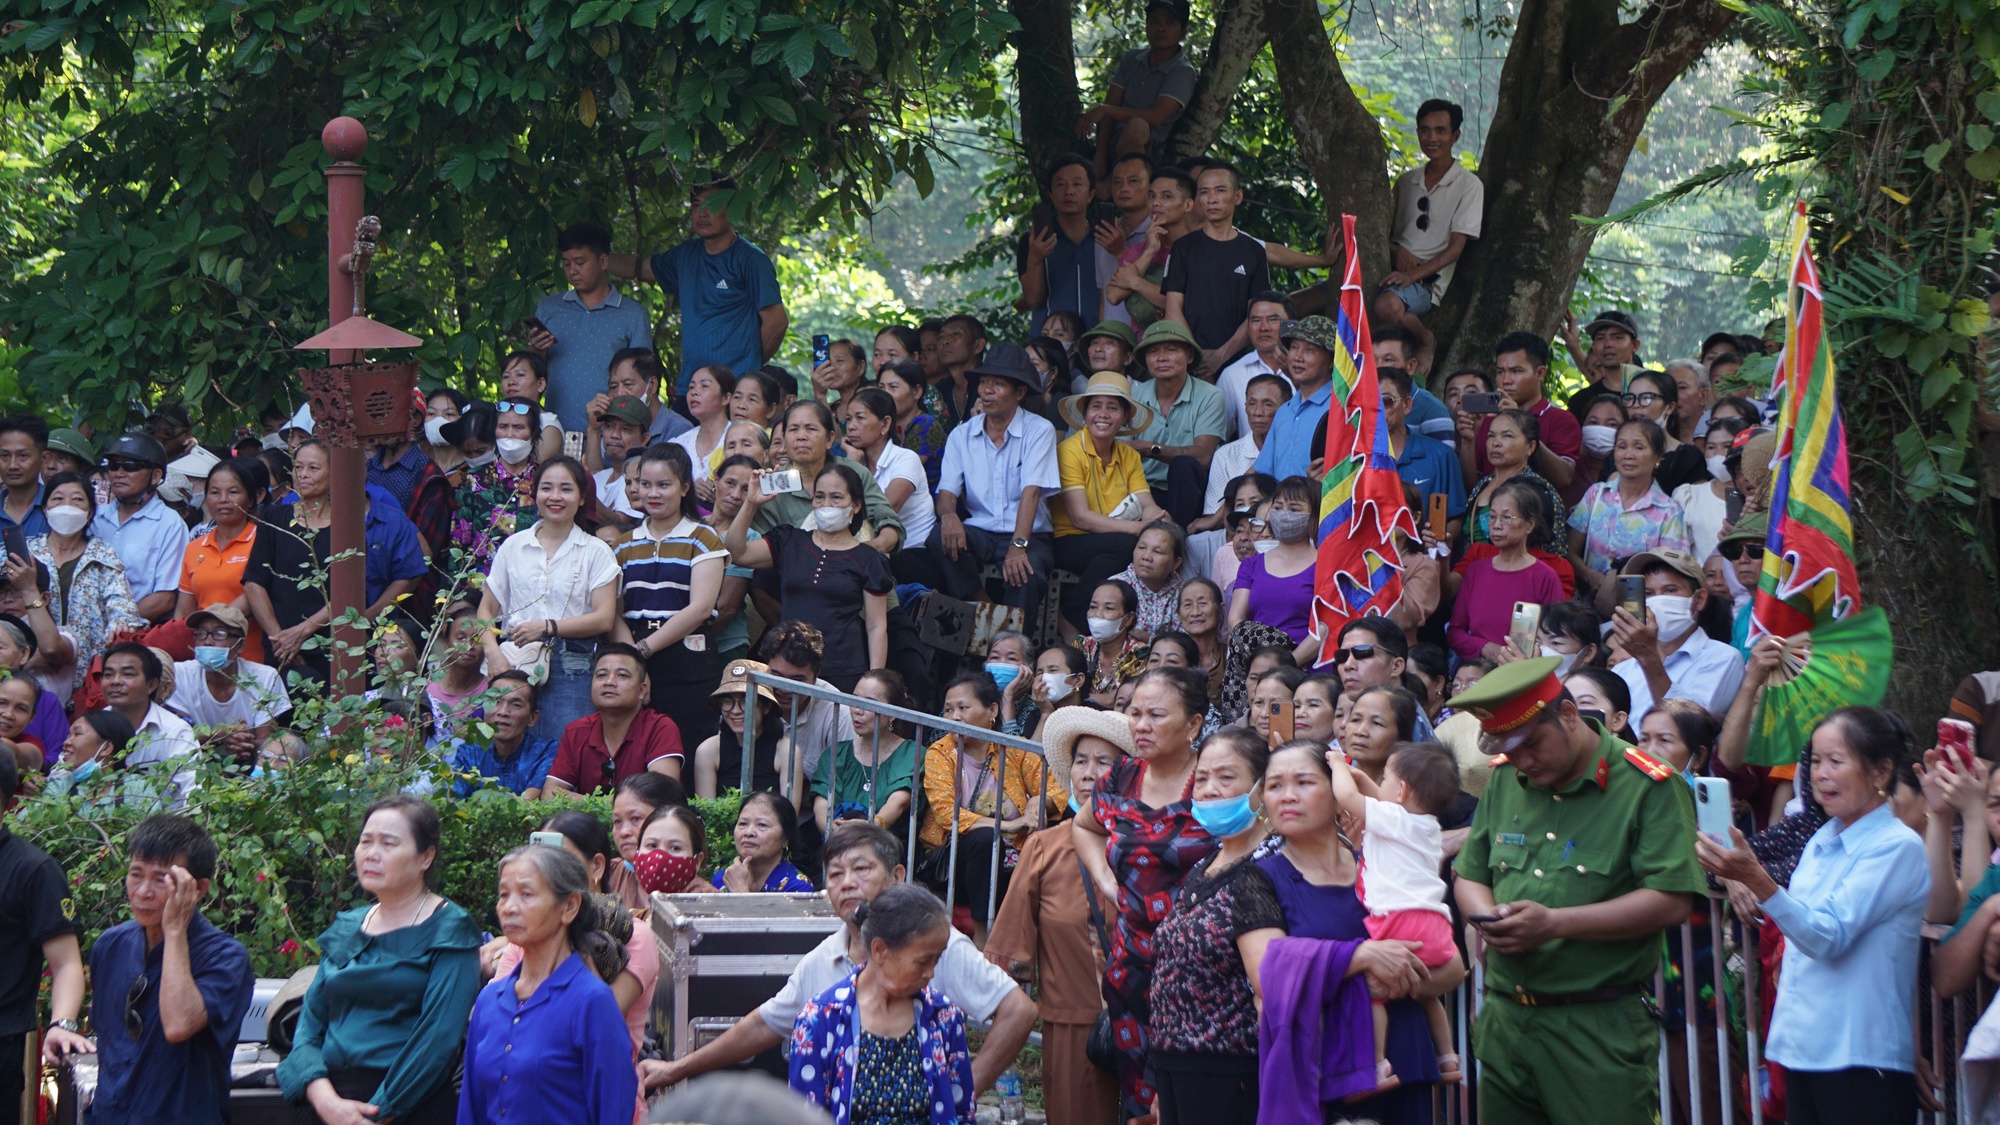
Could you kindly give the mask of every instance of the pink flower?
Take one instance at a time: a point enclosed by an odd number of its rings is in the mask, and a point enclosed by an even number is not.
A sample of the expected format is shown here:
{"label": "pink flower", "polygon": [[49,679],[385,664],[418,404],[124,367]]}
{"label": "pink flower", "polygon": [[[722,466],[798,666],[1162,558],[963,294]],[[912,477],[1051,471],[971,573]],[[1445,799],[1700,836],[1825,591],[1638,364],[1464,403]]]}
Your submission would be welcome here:
{"label": "pink flower", "polygon": [[300,948],[299,944],[296,940],[288,939],[279,946],[279,953],[286,955],[293,955],[297,953]]}

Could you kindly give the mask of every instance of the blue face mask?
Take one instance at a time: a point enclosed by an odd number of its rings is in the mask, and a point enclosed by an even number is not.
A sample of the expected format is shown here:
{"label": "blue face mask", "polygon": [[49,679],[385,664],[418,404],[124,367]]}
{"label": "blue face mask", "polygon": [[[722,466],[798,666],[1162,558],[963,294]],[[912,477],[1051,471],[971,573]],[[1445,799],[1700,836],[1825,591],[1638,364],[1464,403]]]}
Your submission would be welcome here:
{"label": "blue face mask", "polygon": [[230,651],[229,647],[197,646],[194,650],[194,657],[204,668],[218,672],[226,671],[230,662]]}
{"label": "blue face mask", "polygon": [[73,772],[73,784],[81,784],[89,778],[97,774],[101,770],[101,765],[96,759],[92,758],[77,766]]}
{"label": "blue face mask", "polygon": [[1073,793],[1069,798],[1068,804],[1072,813],[1080,815],[1083,811],[1084,806],[1080,804],[1077,796]]}
{"label": "blue face mask", "polygon": [[1001,662],[987,662],[983,667],[993,679],[998,687],[1003,690],[1007,688],[1011,682],[1019,676],[1023,670],[1019,665]]}
{"label": "blue face mask", "polygon": [[1202,828],[1217,839],[1228,838],[1244,831],[1256,820],[1256,814],[1251,806],[1249,793],[1211,801],[1192,801],[1193,815]]}

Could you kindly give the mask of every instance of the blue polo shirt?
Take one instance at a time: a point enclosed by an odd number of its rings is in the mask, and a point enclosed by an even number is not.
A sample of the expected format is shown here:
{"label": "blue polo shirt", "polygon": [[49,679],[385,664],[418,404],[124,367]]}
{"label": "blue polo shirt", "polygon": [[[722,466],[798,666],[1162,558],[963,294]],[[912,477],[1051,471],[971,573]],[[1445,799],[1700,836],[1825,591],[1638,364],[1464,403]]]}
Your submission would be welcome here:
{"label": "blue polo shirt", "polygon": [[137,511],[121,522],[116,502],[100,506],[91,525],[90,535],[110,543],[118,555],[135,603],[158,591],[178,591],[186,546],[192,537],[188,525],[155,495]]}
{"label": "blue polo shirt", "polygon": [[774,266],[768,255],[739,235],[719,254],[709,254],[700,238],[691,238],[668,251],[653,255],[649,263],[656,282],[679,298],[681,314],[681,366],[674,393],[684,395],[693,370],[708,364],[721,364],[739,374],[761,367],[765,361],[761,340],[761,310],[783,303]]}
{"label": "blue polo shirt", "polygon": [[391,493],[379,485],[371,483],[365,486],[370,500],[364,526],[366,596],[370,605],[390,583],[398,580],[419,578],[428,572],[417,530]]}
{"label": "blue polo shirt", "polygon": [[[144,929],[130,920],[103,933],[91,948],[91,1023],[98,1031],[98,1083],[88,1119],[95,1125],[218,1125],[228,1120],[229,1062],[252,997],[255,979],[245,947],[197,913],[187,929],[190,972],[207,1014],[207,1027],[183,1043],[169,1043],[162,1029],[159,1013],[164,942],[148,950]],[[137,1040],[127,1034],[126,1002],[136,980],[142,976],[149,982],[133,1006],[142,1027]]]}
{"label": "blue polo shirt", "polygon": [[[37,479],[33,503],[24,519],[17,521],[25,536],[47,535],[50,530],[43,507],[44,485]],[[5,510],[4,500],[9,497],[9,490],[0,486],[0,527],[13,526],[17,523]]]}
{"label": "blue polo shirt", "polygon": [[1414,392],[1406,419],[1406,425],[1409,430],[1442,443],[1450,443],[1455,440],[1456,426],[1448,407],[1428,390],[1418,387]]}
{"label": "blue polo shirt", "polygon": [[553,766],[558,747],[558,740],[524,737],[516,751],[504,758],[498,755],[491,744],[481,745],[462,739],[454,739],[455,746],[450,755],[451,768],[459,777],[452,787],[454,796],[467,797],[483,785],[468,775],[475,775],[482,780],[489,780],[517,795],[530,788],[540,788]]}
{"label": "blue polo shirt", "polygon": [[1315,429],[1328,412],[1333,383],[1329,380],[1308,396],[1295,396],[1278,407],[1254,466],[1255,471],[1268,474],[1281,481],[1290,476],[1303,475],[1318,452],[1311,448]]}
{"label": "blue polo shirt", "polygon": [[574,290],[545,297],[537,307],[536,316],[557,340],[546,358],[550,372],[543,406],[580,430],[587,419],[585,407],[591,397],[607,390],[611,357],[620,349],[631,347],[654,348],[650,317],[639,301],[626,298],[613,286],[605,300],[594,308],[587,306]]}
{"label": "blue polo shirt", "polygon": [[1440,442],[1411,431],[1397,460],[1397,471],[1403,482],[1415,488],[1422,498],[1422,504],[1413,514],[1421,528],[1426,520],[1431,494],[1442,493],[1447,497],[1447,518],[1456,519],[1463,517],[1466,505],[1465,487],[1459,462],[1455,454]]}

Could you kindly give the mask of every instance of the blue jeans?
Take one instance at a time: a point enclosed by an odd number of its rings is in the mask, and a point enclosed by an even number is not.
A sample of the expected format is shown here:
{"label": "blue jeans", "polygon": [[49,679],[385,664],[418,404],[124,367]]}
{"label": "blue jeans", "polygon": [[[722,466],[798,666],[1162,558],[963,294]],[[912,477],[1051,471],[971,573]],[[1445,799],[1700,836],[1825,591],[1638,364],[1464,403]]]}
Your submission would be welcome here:
{"label": "blue jeans", "polygon": [[539,716],[529,732],[530,736],[537,739],[560,739],[566,725],[591,713],[590,689],[592,657],[597,646],[594,640],[562,639],[550,659],[547,678],[539,690]]}

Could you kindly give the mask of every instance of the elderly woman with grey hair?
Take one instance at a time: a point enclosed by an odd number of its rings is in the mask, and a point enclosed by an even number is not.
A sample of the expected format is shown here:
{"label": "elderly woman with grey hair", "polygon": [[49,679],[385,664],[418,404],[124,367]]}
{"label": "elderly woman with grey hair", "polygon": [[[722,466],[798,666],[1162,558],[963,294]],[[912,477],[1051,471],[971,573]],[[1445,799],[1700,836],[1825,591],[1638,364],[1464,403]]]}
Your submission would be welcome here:
{"label": "elderly woman with grey hair", "polygon": [[865,1120],[876,1125],[955,1125],[972,1122],[974,1082],[962,1013],[929,984],[950,936],[950,918],[945,905],[918,884],[897,884],[856,909],[854,920],[870,951],[865,965],[806,1004],[794,1024],[789,1082],[794,1091],[831,1114],[836,1125]]}

